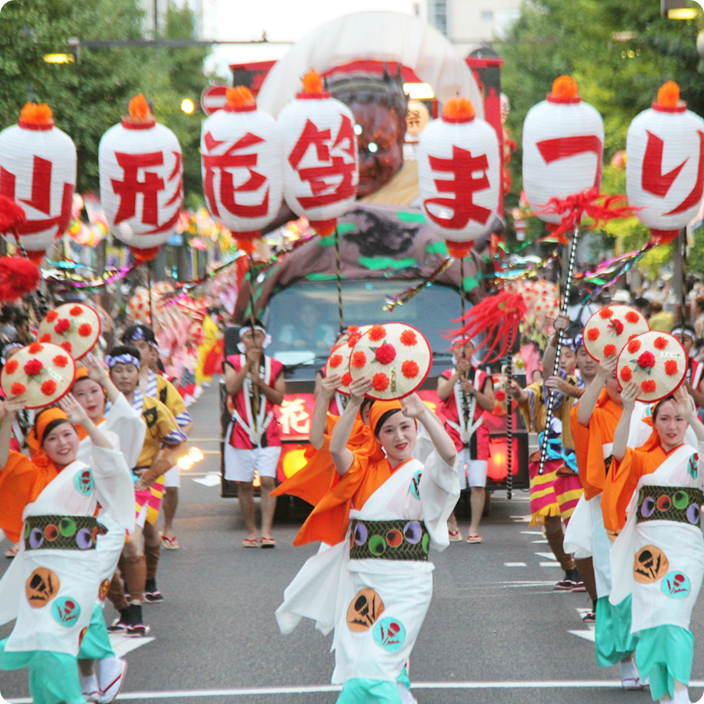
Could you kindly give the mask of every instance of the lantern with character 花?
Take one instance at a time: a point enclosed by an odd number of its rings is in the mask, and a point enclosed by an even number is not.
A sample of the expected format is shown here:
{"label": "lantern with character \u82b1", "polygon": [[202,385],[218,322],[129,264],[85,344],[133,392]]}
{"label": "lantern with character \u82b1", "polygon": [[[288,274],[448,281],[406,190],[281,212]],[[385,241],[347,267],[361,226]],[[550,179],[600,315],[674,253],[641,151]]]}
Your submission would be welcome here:
{"label": "lantern with character \u82b1", "polygon": [[174,232],[183,205],[182,163],[181,150],[178,140],[171,130],[156,122],[144,97],[140,94],[130,102],[129,114],[104,134],[99,146],[100,185],[101,201],[112,232],[119,240],[128,245],[137,259],[144,261],[154,258],[160,245],[165,244]]}

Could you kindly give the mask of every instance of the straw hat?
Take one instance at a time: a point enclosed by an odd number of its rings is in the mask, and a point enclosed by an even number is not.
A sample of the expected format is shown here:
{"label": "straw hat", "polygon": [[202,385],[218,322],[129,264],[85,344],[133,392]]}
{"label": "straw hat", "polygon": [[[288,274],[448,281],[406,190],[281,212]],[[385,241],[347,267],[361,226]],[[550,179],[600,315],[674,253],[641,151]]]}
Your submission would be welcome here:
{"label": "straw hat", "polygon": [[588,354],[598,362],[613,354],[619,354],[629,340],[635,336],[646,332],[650,330],[647,319],[637,310],[628,306],[616,305],[605,307],[590,317],[583,330],[583,344]]}
{"label": "straw hat", "polygon": [[37,328],[37,337],[40,342],[53,343],[60,346],[72,355],[74,359],[79,360],[93,349],[100,336],[101,330],[101,322],[98,313],[89,306],[79,303],[66,303],[48,312]]}
{"label": "straw hat", "polygon": [[349,360],[353,348],[362,335],[372,327],[367,325],[362,327],[353,326],[348,327],[347,332],[342,335],[331,349],[330,355],[324,369],[324,373],[326,377],[333,374],[341,374],[343,383],[335,390],[344,395],[349,395],[349,385],[352,380],[349,371]]}
{"label": "straw hat", "polygon": [[26,395],[28,409],[36,409],[51,405],[65,395],[73,385],[76,373],[76,365],[70,354],[64,349],[54,344],[35,342],[18,350],[3,368],[0,384],[6,396],[13,395]]}
{"label": "straw hat", "polygon": [[405,397],[417,389],[427,377],[432,365],[432,353],[428,341],[416,328],[400,323],[388,323],[372,326],[356,343],[351,352],[349,364],[349,370],[352,380],[364,377],[372,380],[372,388],[366,396],[379,400],[388,400]]}
{"label": "straw hat", "polygon": [[632,338],[625,346],[618,357],[617,366],[617,378],[621,386],[631,381],[638,383],[641,390],[636,400],[652,403],[668,396],[676,390],[684,380],[687,369],[687,355],[679,340],[670,334],[658,331],[649,331]]}

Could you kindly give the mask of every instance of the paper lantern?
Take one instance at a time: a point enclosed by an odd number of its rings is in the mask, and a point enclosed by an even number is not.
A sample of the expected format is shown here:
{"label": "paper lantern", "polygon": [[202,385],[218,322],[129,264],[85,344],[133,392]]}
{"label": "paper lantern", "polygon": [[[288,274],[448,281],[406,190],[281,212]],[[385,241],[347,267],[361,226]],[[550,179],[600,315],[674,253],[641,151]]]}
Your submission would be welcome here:
{"label": "paper lantern", "polygon": [[137,258],[147,260],[157,255],[158,247],[169,240],[175,229],[183,203],[182,160],[179,142],[171,130],[155,121],[143,96],[139,95],[130,102],[130,114],[104,134],[99,144],[99,158],[101,202],[113,234],[130,247]]}
{"label": "paper lantern", "polygon": [[497,134],[487,122],[476,117],[471,102],[460,98],[449,100],[444,108],[441,119],[433,121],[421,133],[417,152],[419,189],[423,209],[430,227],[446,239],[448,250],[452,256],[461,257],[468,255],[474,240],[488,232],[498,211],[501,185],[501,164]]}
{"label": "paper lantern", "polygon": [[655,239],[661,242],[667,242],[676,237],[678,230],[687,226],[694,218],[701,202],[704,189],[704,120],[686,108],[686,103],[679,101],[679,86],[671,81],[661,87],[657,100],[650,109],[643,111],[632,121],[628,131],[626,171],[627,195],[631,206],[640,209],[635,213],[641,222],[650,228]]}
{"label": "paper lantern", "polygon": [[604,129],[601,117],[594,107],[583,102],[577,92],[577,85],[569,76],[561,76],[554,82],[552,91],[545,100],[532,108],[525,118],[523,136],[523,185],[528,203],[533,211],[544,221],[556,225],[560,223],[564,213],[557,212],[541,213],[552,199],[563,200],[570,196],[598,187],[601,182],[604,135]]}
{"label": "paper lantern", "polygon": [[281,205],[283,186],[283,144],[279,126],[272,117],[257,108],[251,93],[246,88],[238,87],[227,90],[227,104],[204,121],[201,136],[202,169],[204,193],[210,213],[238,237],[253,239],[260,235],[259,231],[275,218]]}
{"label": "paper lantern", "polygon": [[321,235],[328,235],[335,231],[337,218],[345,213],[354,203],[359,179],[357,145],[354,129],[354,118],[348,107],[323,91],[320,76],[312,70],[303,80],[304,91],[281,110],[278,120],[283,135],[284,153],[284,199],[293,212],[308,219],[312,227]]}
{"label": "paper lantern", "polygon": [[36,105],[27,103],[21,112],[19,123],[7,128],[0,133],[0,194],[20,204],[26,213],[26,221],[16,228],[21,243],[31,258],[39,259],[65,231],[70,223],[73,194],[76,182],[77,155],[75,145],[68,135],[54,126],[51,109],[46,105]]}

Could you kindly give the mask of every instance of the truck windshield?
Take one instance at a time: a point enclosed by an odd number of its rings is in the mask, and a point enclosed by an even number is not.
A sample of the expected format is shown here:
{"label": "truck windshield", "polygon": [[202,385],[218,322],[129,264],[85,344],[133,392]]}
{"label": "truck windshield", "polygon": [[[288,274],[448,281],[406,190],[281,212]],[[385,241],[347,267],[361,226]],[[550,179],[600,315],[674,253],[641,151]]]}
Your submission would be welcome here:
{"label": "truck windshield", "polygon": [[[272,297],[265,315],[265,324],[273,339],[266,354],[285,362],[298,358],[298,363],[319,358],[327,358],[339,330],[336,283],[332,281],[298,283],[282,290]],[[442,334],[458,326],[451,321],[461,316],[461,303],[458,291],[444,285],[432,285],[403,305],[396,306],[391,314],[383,310],[387,295],[392,296],[417,284],[417,280],[396,280],[390,281],[378,280],[356,281],[343,281],[343,309],[345,326],[392,322],[406,323],[420,330],[428,339],[435,356],[448,354],[449,342]]]}

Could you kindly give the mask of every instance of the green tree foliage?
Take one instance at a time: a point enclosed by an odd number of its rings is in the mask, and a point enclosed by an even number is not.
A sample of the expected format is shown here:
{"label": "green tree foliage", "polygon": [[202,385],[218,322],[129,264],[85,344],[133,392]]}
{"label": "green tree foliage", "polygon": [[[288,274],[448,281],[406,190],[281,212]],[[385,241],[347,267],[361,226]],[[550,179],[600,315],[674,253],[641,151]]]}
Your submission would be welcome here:
{"label": "green tree foliage", "polygon": [[[0,17],[0,129],[16,123],[23,104],[28,101],[49,103],[57,126],[71,136],[78,150],[78,192],[98,191],[98,147],[101,136],[126,113],[129,100],[141,91],[153,104],[156,118],[176,132],[184,152],[185,185],[187,193],[200,193],[198,141],[201,122],[197,115],[186,116],[180,109],[181,98],[190,97],[195,101],[207,81],[202,72],[205,49],[157,50],[150,48],[80,48],[80,58],[69,42],[70,38],[128,40],[142,39],[142,14],[134,0],[14,0],[1,8]],[[165,34],[171,38],[188,38],[192,35],[193,17],[189,10],[172,9],[168,13]],[[73,63],[51,64],[44,62],[44,55],[52,53],[70,53],[77,59]]]}

